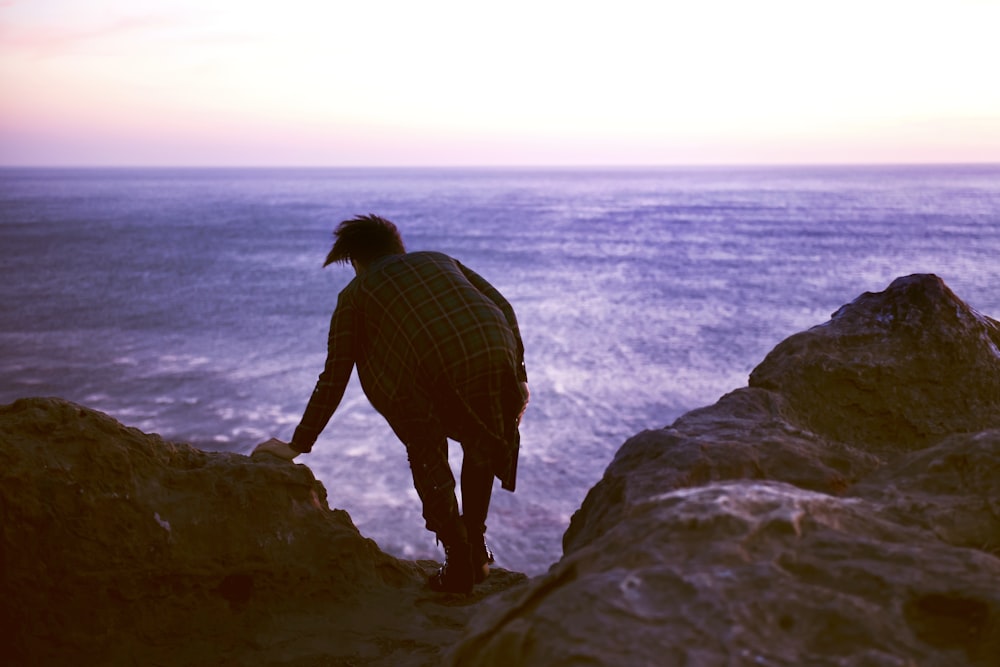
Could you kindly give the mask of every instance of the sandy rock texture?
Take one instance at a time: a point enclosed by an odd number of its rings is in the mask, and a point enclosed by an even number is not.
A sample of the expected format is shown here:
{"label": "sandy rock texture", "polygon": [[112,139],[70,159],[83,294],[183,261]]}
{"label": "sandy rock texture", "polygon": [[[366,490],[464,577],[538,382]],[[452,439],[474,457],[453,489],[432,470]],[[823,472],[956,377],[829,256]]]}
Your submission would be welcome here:
{"label": "sandy rock texture", "polygon": [[0,410],[0,665],[280,665],[302,667],[325,665],[438,665],[444,648],[453,644],[484,597],[525,580],[523,575],[498,570],[468,598],[433,594],[425,588],[425,577],[437,563],[397,561],[360,534],[345,511],[328,509],[326,491],[306,467],[264,457],[205,452],[124,426],[108,416],[59,399],[23,399]]}
{"label": "sandy rock texture", "polygon": [[625,443],[572,520],[564,539],[564,557],[546,573],[494,600],[448,657],[452,665],[771,665],[911,666],[1000,666],[1000,324],[970,309],[933,274],[899,278],[881,293],[867,293],[837,311],[828,322],[784,340],[752,371],[748,385],[721,398],[715,405],[690,412],[665,429],[644,431]]}
{"label": "sandy rock texture", "polygon": [[644,431],[625,442],[573,518],[564,538],[564,556],[544,575],[531,579],[499,569],[469,598],[431,594],[423,581],[437,563],[397,561],[357,532],[346,512],[329,509],[325,490],[305,466],[232,454],[208,453],[125,427],[108,416],[58,399],[23,399],[0,409],[0,665],[423,665],[800,666],[891,667],[1000,666],[1000,323],[971,310],[934,275],[898,278],[884,292],[864,294],[821,325],[782,341],[751,374],[747,385],[661,429]]}

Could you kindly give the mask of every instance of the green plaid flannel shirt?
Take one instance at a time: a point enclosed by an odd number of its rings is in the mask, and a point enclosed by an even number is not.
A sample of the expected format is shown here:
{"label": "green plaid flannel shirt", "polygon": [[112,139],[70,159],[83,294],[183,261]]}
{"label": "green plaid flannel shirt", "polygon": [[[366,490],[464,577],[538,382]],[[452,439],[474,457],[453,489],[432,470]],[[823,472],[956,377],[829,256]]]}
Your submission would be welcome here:
{"label": "green plaid flannel shirt", "polygon": [[307,453],[339,405],[355,364],[364,390],[372,405],[392,424],[398,419],[406,419],[410,411],[427,409],[428,393],[442,382],[461,395],[464,388],[497,365],[510,365],[519,381],[527,382],[523,345],[514,311],[508,301],[487,281],[451,257],[437,252],[417,252],[379,258],[342,290],[331,320],[326,363],[291,442],[294,449]]}

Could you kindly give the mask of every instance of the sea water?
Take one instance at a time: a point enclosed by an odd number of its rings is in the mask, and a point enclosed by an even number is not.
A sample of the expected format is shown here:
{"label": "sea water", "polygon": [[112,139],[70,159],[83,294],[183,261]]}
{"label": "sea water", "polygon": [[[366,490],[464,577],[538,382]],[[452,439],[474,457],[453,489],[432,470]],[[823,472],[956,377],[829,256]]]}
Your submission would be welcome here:
{"label": "sea water", "polygon": [[[866,291],[882,291],[896,276],[935,272],[964,300],[985,315],[1000,317],[1000,166],[905,167],[582,169],[0,169],[0,405],[26,396],[59,396],[105,412],[131,426],[205,449],[246,453],[268,437],[290,438],[323,364],[330,313],[353,272],[348,266],[322,267],[337,222],[361,213],[378,213],[398,223],[409,250],[433,249],[451,254],[492,282],[511,301],[519,317],[532,396],[523,424],[518,490],[513,495],[496,487],[487,535],[501,566],[537,575],[558,559],[568,520],[626,439],[644,429],[657,429],[747,383],[748,374],[783,338],[828,320],[834,310]],[[390,553],[407,558],[441,558],[432,535],[425,531],[403,448],[352,379],[342,404],[310,455],[299,457],[326,486],[331,506],[348,510],[361,531]]]}

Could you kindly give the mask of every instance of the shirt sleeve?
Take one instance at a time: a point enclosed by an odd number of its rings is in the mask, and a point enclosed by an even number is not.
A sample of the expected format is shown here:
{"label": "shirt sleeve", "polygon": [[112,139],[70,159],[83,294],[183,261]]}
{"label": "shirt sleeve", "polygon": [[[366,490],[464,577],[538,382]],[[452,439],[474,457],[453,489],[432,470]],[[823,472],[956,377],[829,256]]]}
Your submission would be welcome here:
{"label": "shirt sleeve", "polygon": [[326,426],[342,399],[355,362],[354,306],[347,288],[338,296],[338,303],[332,315],[328,339],[328,353],[324,368],[319,377],[301,420],[294,433],[291,444],[291,448],[304,453],[310,451],[317,438]]}
{"label": "shirt sleeve", "polygon": [[518,365],[517,372],[518,381],[527,382],[526,370],[524,360],[524,347],[515,313],[512,306],[500,292],[485,279],[456,260],[461,271],[474,287],[490,299],[502,312],[516,340]]}

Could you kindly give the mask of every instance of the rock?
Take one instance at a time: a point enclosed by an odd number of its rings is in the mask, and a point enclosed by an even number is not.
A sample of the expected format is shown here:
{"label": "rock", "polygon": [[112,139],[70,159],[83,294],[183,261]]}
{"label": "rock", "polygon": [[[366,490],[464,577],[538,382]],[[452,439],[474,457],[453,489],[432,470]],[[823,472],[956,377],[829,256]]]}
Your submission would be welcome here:
{"label": "rock", "polygon": [[936,275],[915,275],[895,280],[884,293],[867,293],[834,313],[829,323],[792,336],[778,345],[750,375],[749,385],[782,394],[802,424],[833,439],[851,443],[863,443],[869,450],[880,446],[915,450],[952,433],[965,433],[1000,427],[1000,324],[969,309]]}
{"label": "rock", "polygon": [[205,452],[127,428],[104,414],[58,399],[24,399],[0,408],[0,623],[0,663],[12,665],[151,664],[274,665],[437,665],[484,597],[523,581],[524,576],[496,569],[470,599],[436,595],[425,589],[425,577],[438,563],[397,561],[361,535],[345,512],[328,508],[326,491],[307,468],[274,458]]}
{"label": "rock", "polygon": [[624,444],[573,518],[564,538],[564,556],[546,574],[525,582],[523,575],[496,569],[471,598],[432,594],[423,581],[438,563],[397,561],[358,533],[346,512],[328,509],[326,491],[307,468],[272,457],[204,452],[123,426],[106,415],[57,399],[23,399],[0,410],[0,664],[425,665],[832,665],[997,667],[1000,652],[1000,324],[971,310],[935,276],[909,276],[843,307],[828,322],[781,342],[752,373],[748,384],[660,429],[641,432]]}
{"label": "rock", "polygon": [[896,280],[883,293],[865,294],[833,315],[831,321],[782,341],[751,374],[749,384],[659,430],[644,431],[625,443],[573,518],[564,539],[564,557],[544,575],[491,601],[447,659],[452,665],[862,665],[895,666],[1000,666],[1000,324],[971,310],[935,276],[917,275]]}

